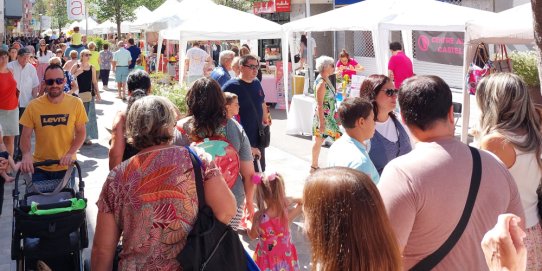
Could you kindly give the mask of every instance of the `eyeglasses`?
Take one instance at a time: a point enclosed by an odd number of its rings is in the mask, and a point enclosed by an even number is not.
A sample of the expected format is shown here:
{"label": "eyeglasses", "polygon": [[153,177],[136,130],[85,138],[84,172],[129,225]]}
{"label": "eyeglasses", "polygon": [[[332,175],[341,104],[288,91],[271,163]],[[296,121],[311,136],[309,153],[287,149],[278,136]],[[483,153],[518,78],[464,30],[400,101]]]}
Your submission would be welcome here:
{"label": "eyeglasses", "polygon": [[398,89],[387,89],[386,88],[385,93],[388,97],[391,97],[395,95],[398,95],[399,91]]}
{"label": "eyeglasses", "polygon": [[41,47],[47,46],[44,44],[40,44],[40,48]]}
{"label": "eyeglasses", "polygon": [[51,86],[55,83],[58,85],[60,85],[64,84],[64,78],[58,78],[54,79],[45,79],[44,81],[46,85]]}
{"label": "eyeglasses", "polygon": [[82,56],[84,57],[89,56],[91,55],[89,54],[83,54]]}
{"label": "eyeglasses", "polygon": [[243,66],[248,68],[254,71],[258,70],[259,66],[260,65],[243,65]]}

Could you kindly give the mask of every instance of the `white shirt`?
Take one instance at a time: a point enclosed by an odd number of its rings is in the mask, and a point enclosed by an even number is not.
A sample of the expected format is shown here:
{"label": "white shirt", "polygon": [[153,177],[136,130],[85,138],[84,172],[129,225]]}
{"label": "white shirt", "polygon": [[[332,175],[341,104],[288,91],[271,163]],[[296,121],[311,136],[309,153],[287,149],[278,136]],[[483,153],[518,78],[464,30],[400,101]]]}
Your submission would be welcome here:
{"label": "white shirt", "polygon": [[17,88],[20,92],[19,99],[19,107],[26,107],[33,98],[32,95],[32,89],[38,87],[40,83],[36,69],[32,65],[28,63],[23,68],[16,60],[11,62],[7,64],[8,69],[12,72],[15,79],[17,83]]}
{"label": "white shirt", "polygon": [[36,56],[40,64],[45,63],[49,64],[48,63],[51,58],[55,56],[51,51],[47,50],[45,54],[41,56],[39,52],[36,52]]}
{"label": "white shirt", "polygon": [[392,142],[397,142],[398,138],[398,133],[399,133],[391,117],[387,117],[389,118],[384,122],[375,122],[375,128],[377,132],[378,132],[384,137],[388,140]]}
{"label": "white shirt", "polygon": [[206,61],[209,56],[209,54],[203,50],[197,47],[191,47],[187,52],[186,56],[189,61],[188,71],[188,75],[191,76],[202,76],[204,73],[203,69]]}

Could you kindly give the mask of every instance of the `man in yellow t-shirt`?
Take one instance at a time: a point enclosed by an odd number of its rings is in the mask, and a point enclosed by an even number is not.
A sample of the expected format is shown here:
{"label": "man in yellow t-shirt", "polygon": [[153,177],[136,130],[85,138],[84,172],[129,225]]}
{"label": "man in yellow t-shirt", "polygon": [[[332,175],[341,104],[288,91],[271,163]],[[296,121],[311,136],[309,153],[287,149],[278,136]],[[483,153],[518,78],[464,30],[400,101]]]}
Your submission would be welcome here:
{"label": "man in yellow t-shirt", "polygon": [[[63,90],[66,80],[62,67],[57,65],[50,65],[44,72],[44,81],[47,94],[31,101],[21,118],[20,123],[23,127],[20,147],[23,153],[21,170],[26,173],[33,173],[32,181],[62,179],[69,165],[76,160],[76,153],[82,145],[86,136],[85,124],[88,120],[82,101],[74,96],[64,94]],[[34,169],[33,162],[39,162],[46,160],[60,160],[59,165],[50,166]],[[35,132],[35,150],[32,157],[31,150],[31,134]]]}

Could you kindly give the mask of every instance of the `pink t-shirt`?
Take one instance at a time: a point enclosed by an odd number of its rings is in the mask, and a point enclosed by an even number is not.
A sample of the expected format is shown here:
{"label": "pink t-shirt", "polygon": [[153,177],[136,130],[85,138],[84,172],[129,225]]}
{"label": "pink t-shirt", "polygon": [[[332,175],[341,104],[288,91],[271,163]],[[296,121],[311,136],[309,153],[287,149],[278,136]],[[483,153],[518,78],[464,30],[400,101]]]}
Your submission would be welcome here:
{"label": "pink t-shirt", "polygon": [[[350,58],[346,65],[342,64],[341,60],[337,61],[336,67],[338,68],[343,66],[348,67],[351,65],[354,69],[358,63],[358,62],[352,58]],[[345,69],[344,71],[343,69],[341,76],[344,77],[344,75],[349,75],[349,78],[352,78],[353,75],[356,75],[356,71],[353,69]]]}
{"label": "pink t-shirt", "polygon": [[[472,156],[467,146],[456,139],[446,139],[428,143],[417,143],[415,148],[409,153],[392,160],[384,169],[378,187],[400,246],[404,248],[403,255],[404,270],[408,270],[425,257],[433,252],[444,243],[456,226],[462,214],[466,201],[471,179],[472,167]],[[480,151],[482,166],[482,179],[474,207],[468,224],[460,239],[450,252],[433,270],[488,270],[480,244],[484,234],[496,224],[498,215],[504,213],[514,213],[524,219],[524,214],[516,184],[505,166],[488,152]]]}
{"label": "pink t-shirt", "polygon": [[388,64],[388,70],[392,71],[394,75],[394,83],[396,88],[398,89],[404,80],[412,76],[413,76],[413,68],[412,61],[402,52],[398,52],[396,55],[391,57]]}

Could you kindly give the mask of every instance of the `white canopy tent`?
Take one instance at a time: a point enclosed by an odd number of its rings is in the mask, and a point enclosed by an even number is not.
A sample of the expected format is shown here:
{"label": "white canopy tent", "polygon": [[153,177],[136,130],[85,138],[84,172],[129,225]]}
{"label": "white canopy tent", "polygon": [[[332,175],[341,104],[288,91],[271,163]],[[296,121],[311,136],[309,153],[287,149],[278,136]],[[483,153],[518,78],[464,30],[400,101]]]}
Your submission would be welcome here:
{"label": "white canopy tent", "polygon": [[149,14],[145,16],[139,17],[130,25],[130,32],[138,32],[142,30],[154,32],[154,31],[158,31],[176,26],[177,22],[176,18],[170,18],[180,11],[182,12],[182,7],[180,2],[176,0],[166,0],[164,3]]}
{"label": "white canopy tent", "polygon": [[[534,44],[533,16],[530,2],[517,7],[504,11],[494,15],[494,19],[490,20],[480,19],[470,21],[466,23],[465,32],[464,65],[464,71],[467,72],[468,66],[473,58],[478,44],[482,42],[496,44]],[[465,84],[463,87],[463,117],[461,139],[466,142],[468,134],[468,129],[470,113],[470,101],[469,92],[465,90]]]}
{"label": "white canopy tent", "polygon": [[[75,21],[68,26],[68,31],[73,29],[76,25],[77,26],[81,29],[80,30],[79,32],[83,35],[85,35],[87,32],[87,24],[86,20],[83,20],[79,21]],[[93,34],[93,30],[95,29],[98,24],[95,20],[90,17],[88,17],[88,34]]]}
{"label": "white canopy tent", "polygon": [[[375,55],[377,71],[383,74],[387,74],[387,62],[389,58],[389,52],[388,47],[390,31],[402,31],[404,50],[409,57],[413,57],[412,30],[465,32],[466,21],[481,18],[489,18],[495,14],[489,12],[455,5],[432,0],[414,0],[408,1],[386,0],[368,0],[333,10],[307,18],[288,23],[283,26],[289,38],[292,32],[335,31],[371,31]],[[357,20],[342,20],[337,18],[360,18]]]}
{"label": "white canopy tent", "polygon": [[143,6],[140,6],[134,10],[134,14],[135,20],[131,22],[132,21],[124,21],[120,24],[122,29],[123,25],[127,28],[126,31],[131,33],[140,32],[141,30],[142,29],[133,28],[132,26],[140,24],[145,21],[152,17],[152,13],[147,7]]}
{"label": "white canopy tent", "polygon": [[[180,23],[176,28],[160,31],[160,41],[164,38],[171,40],[179,40],[181,57],[180,70],[184,72],[184,62],[186,55],[187,42],[193,40],[217,40],[262,39],[283,38],[283,32],[282,27],[278,24],[252,14],[216,4],[209,0],[184,0],[181,4],[183,7],[183,13],[178,13],[180,19]],[[181,72],[179,80],[183,80],[184,74]]]}
{"label": "white canopy tent", "polygon": [[[394,7],[401,1],[389,0],[367,0],[365,1],[343,7],[306,18],[295,21],[282,25],[288,38],[287,43],[291,38],[293,32],[311,32],[334,31],[372,31],[372,36],[373,44],[375,52],[380,52],[388,47],[379,48],[379,34],[378,30],[380,22],[389,20],[396,16],[397,12]],[[384,62],[379,60],[379,55],[375,54],[377,62],[377,70],[383,72],[386,68],[380,64]],[[287,58],[288,50],[283,50],[283,58]],[[290,48],[294,48],[292,44]]]}
{"label": "white canopy tent", "polygon": [[[116,33],[117,31],[117,24],[111,20],[108,20],[100,24],[93,29],[94,34],[101,34]],[[128,33],[129,29],[129,25],[125,22],[121,22],[121,33]]]}

